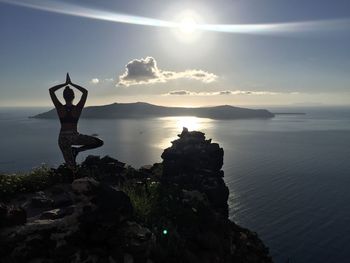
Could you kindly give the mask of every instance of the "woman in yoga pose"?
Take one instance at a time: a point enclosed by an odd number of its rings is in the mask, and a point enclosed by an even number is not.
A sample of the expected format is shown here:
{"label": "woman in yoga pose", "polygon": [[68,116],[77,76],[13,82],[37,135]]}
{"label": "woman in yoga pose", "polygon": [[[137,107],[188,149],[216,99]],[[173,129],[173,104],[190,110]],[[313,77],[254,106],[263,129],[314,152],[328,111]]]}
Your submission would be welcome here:
{"label": "woman in yoga pose", "polygon": [[[69,75],[67,72],[66,83],[57,85],[49,89],[51,99],[57,111],[61,124],[61,128],[58,140],[58,143],[61,150],[67,166],[73,169],[76,167],[76,163],[75,159],[79,152],[99,147],[103,145],[103,141],[95,137],[86,135],[79,134],[77,130],[77,124],[86,101],[88,92],[85,88],[71,82]],[[71,85],[83,93],[78,104],[73,105],[73,101],[75,97],[74,92],[68,85]],[[55,93],[58,90],[64,87],[63,96],[66,103],[65,105],[61,104]],[[73,147],[73,145],[79,146],[81,147]]]}

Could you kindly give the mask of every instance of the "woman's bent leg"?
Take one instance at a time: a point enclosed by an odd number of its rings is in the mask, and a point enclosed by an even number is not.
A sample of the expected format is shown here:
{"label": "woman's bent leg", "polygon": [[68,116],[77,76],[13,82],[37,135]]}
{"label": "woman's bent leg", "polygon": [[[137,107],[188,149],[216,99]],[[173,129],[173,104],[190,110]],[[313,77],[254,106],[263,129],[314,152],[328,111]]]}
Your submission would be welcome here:
{"label": "woman's bent leg", "polygon": [[79,134],[72,143],[74,145],[82,145],[81,147],[75,148],[77,152],[80,152],[100,147],[104,144],[103,141],[98,138],[91,136]]}

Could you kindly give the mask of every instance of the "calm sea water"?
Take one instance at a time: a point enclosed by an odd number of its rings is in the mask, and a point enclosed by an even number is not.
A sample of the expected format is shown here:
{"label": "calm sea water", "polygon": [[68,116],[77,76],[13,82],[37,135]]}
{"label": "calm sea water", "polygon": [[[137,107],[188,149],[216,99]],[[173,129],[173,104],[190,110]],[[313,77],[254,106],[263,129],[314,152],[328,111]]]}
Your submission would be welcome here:
{"label": "calm sea water", "polygon": [[[257,232],[270,249],[275,262],[317,262],[349,262],[350,256],[350,109],[342,108],[327,108],[321,109],[309,108],[296,110],[308,113],[305,115],[281,115],[269,120],[229,120],[221,121],[188,117],[112,120],[81,120],[79,124],[81,133],[90,134],[96,133],[106,142],[102,148],[86,153],[103,155],[108,154],[136,167],[161,161],[160,156],[164,148],[170,146],[170,141],[174,139],[184,126],[205,132],[207,137],[219,143],[224,148],[225,154],[224,166],[225,178],[230,190],[230,217],[236,222]],[[44,163],[54,167],[63,162],[57,143],[59,124],[57,120],[44,120],[30,119],[26,117],[46,110],[44,109],[12,109],[0,108],[0,172],[27,171]],[[283,111],[297,111],[294,109],[270,109],[276,112]],[[87,154],[83,154],[78,158],[80,162]]]}

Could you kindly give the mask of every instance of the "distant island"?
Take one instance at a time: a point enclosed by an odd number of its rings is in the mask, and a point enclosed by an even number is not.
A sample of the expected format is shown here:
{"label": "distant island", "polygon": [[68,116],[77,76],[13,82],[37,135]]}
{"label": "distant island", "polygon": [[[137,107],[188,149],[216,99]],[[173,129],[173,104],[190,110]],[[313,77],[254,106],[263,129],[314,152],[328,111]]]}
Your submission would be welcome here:
{"label": "distant island", "polygon": [[272,114],[277,115],[306,115],[306,113],[302,112],[275,112]]}
{"label": "distant island", "polygon": [[[253,109],[243,108],[226,105],[207,107],[185,108],[187,107],[170,107],[160,106],[142,102],[138,102],[134,103],[114,103],[109,105],[97,106],[91,106],[84,109],[81,118],[107,119],[128,118],[143,118],[158,117],[181,116],[192,116],[204,118],[219,119],[247,119],[260,118],[265,119],[274,117],[275,115],[267,110],[263,109]],[[57,118],[57,114],[55,109],[50,110],[50,111],[33,116],[30,118],[51,119]]]}

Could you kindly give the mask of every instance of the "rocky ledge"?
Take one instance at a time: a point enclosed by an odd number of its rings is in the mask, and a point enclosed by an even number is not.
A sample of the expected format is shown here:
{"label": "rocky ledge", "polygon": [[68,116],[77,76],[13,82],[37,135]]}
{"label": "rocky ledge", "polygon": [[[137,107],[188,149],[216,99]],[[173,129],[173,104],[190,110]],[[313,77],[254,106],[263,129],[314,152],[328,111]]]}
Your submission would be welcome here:
{"label": "rocky ledge", "polygon": [[221,169],[223,164],[223,149],[217,144],[205,139],[204,133],[194,131],[190,132],[184,128],[178,139],[172,142],[172,146],[166,149],[162,154],[163,162],[141,168],[137,170],[108,156],[102,158],[89,155],[74,174],[64,166],[49,171],[51,178],[56,178],[55,183],[44,187],[40,191],[17,194],[0,205],[0,258],[3,263],[22,262],[148,262],[272,262],[267,249],[256,233],[237,225],[228,219],[228,207],[227,203],[229,191],[223,180],[224,173]]}

